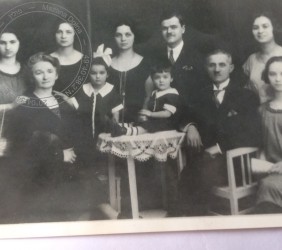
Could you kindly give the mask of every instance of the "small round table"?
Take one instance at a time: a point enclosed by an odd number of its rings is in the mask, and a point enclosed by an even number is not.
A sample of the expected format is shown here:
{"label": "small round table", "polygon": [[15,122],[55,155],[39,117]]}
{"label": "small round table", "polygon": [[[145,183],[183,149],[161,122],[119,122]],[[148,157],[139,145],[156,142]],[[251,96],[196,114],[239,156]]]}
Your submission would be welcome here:
{"label": "small round table", "polygon": [[174,130],[172,131],[166,131],[150,134],[146,134],[134,136],[128,136],[112,137],[108,134],[103,133],[99,135],[97,146],[100,152],[107,153],[109,158],[108,162],[109,178],[109,188],[110,204],[112,208],[117,209],[118,203],[116,195],[117,193],[115,179],[115,167],[114,156],[127,159],[130,194],[132,213],[134,220],[139,218],[138,200],[135,167],[134,160],[142,161],[146,161],[152,158],[156,159],[159,163],[166,162],[167,158],[177,159],[177,164],[179,172],[183,169],[183,165],[182,156],[180,148],[185,137],[185,133],[178,132]]}

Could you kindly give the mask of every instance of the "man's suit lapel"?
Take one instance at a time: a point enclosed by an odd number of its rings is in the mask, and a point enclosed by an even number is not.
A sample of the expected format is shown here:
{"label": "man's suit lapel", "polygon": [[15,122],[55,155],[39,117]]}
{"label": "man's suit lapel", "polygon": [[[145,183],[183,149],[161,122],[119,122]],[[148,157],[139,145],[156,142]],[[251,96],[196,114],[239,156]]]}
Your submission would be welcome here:
{"label": "man's suit lapel", "polygon": [[225,91],[225,94],[222,102],[218,109],[221,114],[225,116],[226,115],[227,117],[227,115],[231,108],[232,110],[233,102],[234,99],[233,96],[235,94],[233,82],[231,80]]}
{"label": "man's suit lapel", "polygon": [[193,69],[192,58],[192,54],[189,53],[187,46],[186,47],[184,42],[184,45],[174,65],[175,68],[181,69],[186,71],[189,70]]}

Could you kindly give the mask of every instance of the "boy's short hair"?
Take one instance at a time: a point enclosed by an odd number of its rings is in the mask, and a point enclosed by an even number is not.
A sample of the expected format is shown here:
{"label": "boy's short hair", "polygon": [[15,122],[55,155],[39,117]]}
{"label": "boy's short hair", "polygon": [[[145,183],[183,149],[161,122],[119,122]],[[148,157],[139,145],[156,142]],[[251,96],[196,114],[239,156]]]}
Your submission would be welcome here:
{"label": "boy's short hair", "polygon": [[157,62],[153,67],[152,65],[150,75],[153,79],[153,76],[157,73],[159,73],[166,72],[171,74],[172,72],[172,66],[169,60],[164,60]]}
{"label": "boy's short hair", "polygon": [[269,70],[271,64],[277,62],[281,62],[282,64],[282,56],[274,56],[276,57],[271,57],[267,62],[265,66],[265,68],[262,73],[261,79],[267,84],[271,84],[270,83],[268,76]]}
{"label": "boy's short hair", "polygon": [[183,16],[179,10],[172,9],[174,10],[165,10],[162,14],[160,18],[160,20],[161,24],[164,20],[170,19],[174,17],[176,17],[178,19],[181,26],[185,25],[184,17]]}

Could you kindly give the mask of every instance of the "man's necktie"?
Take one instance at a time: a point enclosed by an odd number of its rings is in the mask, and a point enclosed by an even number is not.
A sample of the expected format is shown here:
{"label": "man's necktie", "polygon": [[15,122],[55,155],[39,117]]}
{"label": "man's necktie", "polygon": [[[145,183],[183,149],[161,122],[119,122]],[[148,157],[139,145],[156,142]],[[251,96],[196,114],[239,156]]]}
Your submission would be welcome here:
{"label": "man's necktie", "polygon": [[172,65],[176,62],[175,61],[173,55],[173,51],[171,48],[169,55],[169,59]]}
{"label": "man's necktie", "polygon": [[219,99],[218,100],[218,96],[223,90],[224,92],[226,88],[224,88],[220,90],[217,89],[212,91],[214,91],[214,99],[217,109],[219,107],[221,103]]}

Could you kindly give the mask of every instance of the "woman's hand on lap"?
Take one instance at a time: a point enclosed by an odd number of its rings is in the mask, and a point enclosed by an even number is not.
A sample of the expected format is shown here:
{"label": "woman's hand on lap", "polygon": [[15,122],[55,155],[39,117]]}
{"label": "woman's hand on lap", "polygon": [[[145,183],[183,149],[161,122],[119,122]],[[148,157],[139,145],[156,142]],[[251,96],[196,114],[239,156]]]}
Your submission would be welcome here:
{"label": "woman's hand on lap", "polygon": [[77,156],[76,155],[73,149],[74,148],[71,148],[63,150],[64,160],[64,162],[70,163],[74,163],[76,159]]}

